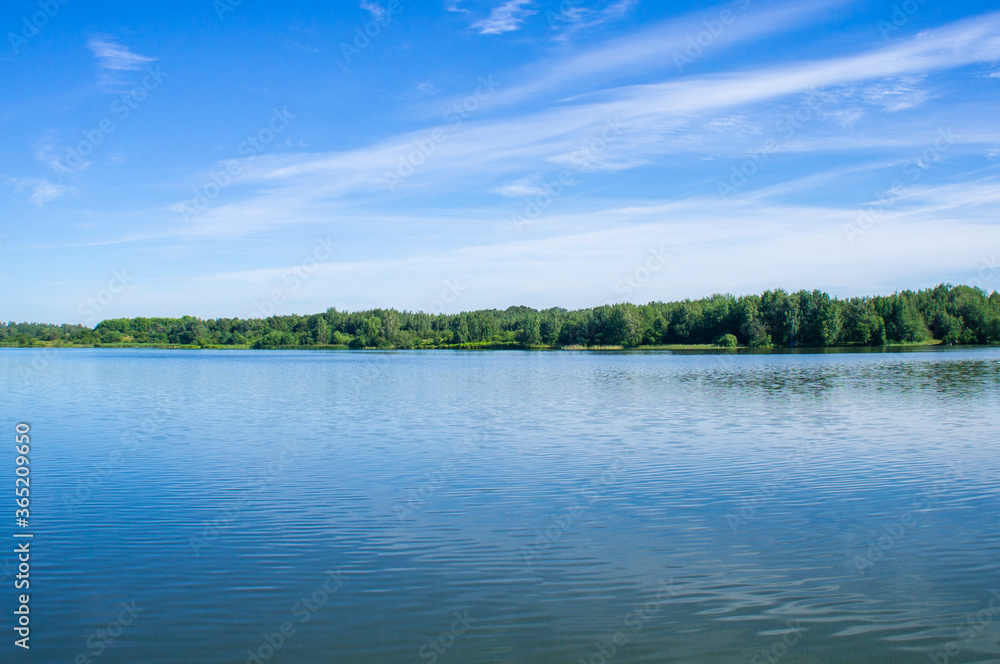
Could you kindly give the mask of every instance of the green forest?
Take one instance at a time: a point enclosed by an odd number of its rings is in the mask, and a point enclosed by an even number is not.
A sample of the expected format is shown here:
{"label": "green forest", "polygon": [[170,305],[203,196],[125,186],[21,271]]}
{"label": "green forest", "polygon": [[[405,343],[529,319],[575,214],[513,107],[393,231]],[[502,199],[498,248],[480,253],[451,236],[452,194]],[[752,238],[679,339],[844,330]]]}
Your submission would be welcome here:
{"label": "green forest", "polygon": [[510,348],[614,348],[707,346],[763,348],[782,347],[881,346],[899,344],[1000,344],[1000,292],[989,294],[978,288],[943,284],[931,289],[899,292],[891,295],[838,299],[818,290],[789,293],[780,289],[749,296],[715,295],[702,299],[640,305],[624,303],[577,310],[557,308],[538,310],[522,306],[441,315],[385,309],[350,312],[332,309],[320,314],[275,316],[260,319],[130,318],[104,320],[94,327],[11,322],[0,326],[0,346],[156,346],[258,348],[375,348],[379,349],[446,348],[475,349]]}

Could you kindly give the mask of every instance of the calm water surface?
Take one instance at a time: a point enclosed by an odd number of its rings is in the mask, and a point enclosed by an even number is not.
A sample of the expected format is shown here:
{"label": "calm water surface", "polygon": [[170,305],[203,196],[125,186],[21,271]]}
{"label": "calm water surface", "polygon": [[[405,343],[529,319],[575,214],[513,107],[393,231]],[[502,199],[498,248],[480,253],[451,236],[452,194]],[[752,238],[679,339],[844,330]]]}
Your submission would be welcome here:
{"label": "calm water surface", "polygon": [[[745,356],[648,353],[253,352],[11,349],[0,351],[3,425],[9,432],[1,473],[13,485],[13,433],[18,420],[32,424],[33,634],[29,658],[12,648],[13,557],[3,554],[2,662],[278,663],[653,662],[1000,662],[1000,350],[972,350],[908,353]],[[122,603],[134,603],[136,617],[121,629]]]}

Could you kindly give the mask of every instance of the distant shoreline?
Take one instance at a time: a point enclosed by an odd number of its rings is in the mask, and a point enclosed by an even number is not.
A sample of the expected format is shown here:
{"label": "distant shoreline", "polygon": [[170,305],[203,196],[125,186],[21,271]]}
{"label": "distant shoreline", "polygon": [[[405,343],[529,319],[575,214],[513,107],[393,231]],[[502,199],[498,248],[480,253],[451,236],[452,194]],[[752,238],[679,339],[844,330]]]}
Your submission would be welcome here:
{"label": "distant shoreline", "polygon": [[653,350],[707,352],[714,349],[871,348],[944,345],[1000,345],[1000,292],[986,293],[983,289],[943,284],[919,291],[902,291],[886,296],[855,297],[841,300],[819,290],[790,293],[780,289],[753,295],[718,294],[698,300],[636,304],[624,303],[574,310],[555,307],[541,310],[521,306],[446,314],[378,309],[349,312],[330,308],[326,312],[307,315],[272,315],[262,318],[135,317],[106,319],[93,326],[10,322],[0,326],[0,345],[44,346],[271,349],[338,349],[565,350]]}
{"label": "distant shoreline", "polygon": [[884,353],[908,351],[975,349],[1000,348],[1000,344],[947,345],[938,340],[923,343],[900,343],[881,346],[849,345],[818,347],[803,346],[789,347],[754,348],[745,346],[728,347],[706,344],[683,344],[627,347],[621,346],[558,346],[507,344],[476,345],[470,344],[427,346],[411,348],[381,348],[377,347],[351,348],[345,345],[280,346],[264,349],[243,345],[145,344],[128,343],[83,345],[57,344],[25,346],[0,343],[0,349],[47,350],[116,349],[197,351],[204,350],[249,351],[362,351],[388,353],[415,351],[446,351],[487,352],[494,351],[544,352],[602,352],[625,353],[664,352],[687,354],[717,354],[764,355],[809,354]]}

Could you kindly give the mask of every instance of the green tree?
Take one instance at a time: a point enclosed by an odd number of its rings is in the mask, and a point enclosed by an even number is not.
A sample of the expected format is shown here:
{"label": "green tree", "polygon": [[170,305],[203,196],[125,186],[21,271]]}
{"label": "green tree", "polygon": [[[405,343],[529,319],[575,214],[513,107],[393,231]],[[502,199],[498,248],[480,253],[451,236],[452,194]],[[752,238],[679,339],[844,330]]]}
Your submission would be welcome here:
{"label": "green tree", "polygon": [[536,346],[542,343],[541,323],[538,317],[529,315],[524,317],[520,323],[517,338],[518,342],[526,346]]}
{"label": "green tree", "polygon": [[718,346],[728,348],[734,348],[738,346],[738,341],[736,336],[730,333],[727,333],[719,338],[716,344]]}
{"label": "green tree", "polygon": [[331,332],[328,324],[326,320],[323,316],[318,316],[315,324],[314,339],[316,344],[321,345],[329,344],[330,340]]}
{"label": "green tree", "polygon": [[399,318],[397,312],[393,310],[382,311],[381,320],[381,333],[390,344],[394,343],[397,339],[400,328]]}
{"label": "green tree", "polygon": [[603,309],[604,316],[601,332],[601,343],[608,345],[621,345],[627,347],[638,345],[641,338],[641,320],[635,305],[628,303],[620,303]]}

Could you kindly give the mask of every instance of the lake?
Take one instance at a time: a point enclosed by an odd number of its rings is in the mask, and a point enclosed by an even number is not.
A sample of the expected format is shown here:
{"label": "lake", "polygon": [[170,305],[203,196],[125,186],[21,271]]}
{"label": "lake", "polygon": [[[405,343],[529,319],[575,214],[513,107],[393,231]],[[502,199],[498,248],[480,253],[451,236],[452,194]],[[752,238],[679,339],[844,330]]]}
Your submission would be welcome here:
{"label": "lake", "polygon": [[[1,660],[40,663],[395,663],[810,662],[1000,662],[1000,349],[978,349],[891,353],[737,355],[660,353],[55,350],[0,349],[3,424],[10,438],[0,462],[13,485],[15,423],[32,426],[31,655],[13,647],[13,545],[4,548]],[[9,500],[5,534],[12,543],[14,506]]]}

